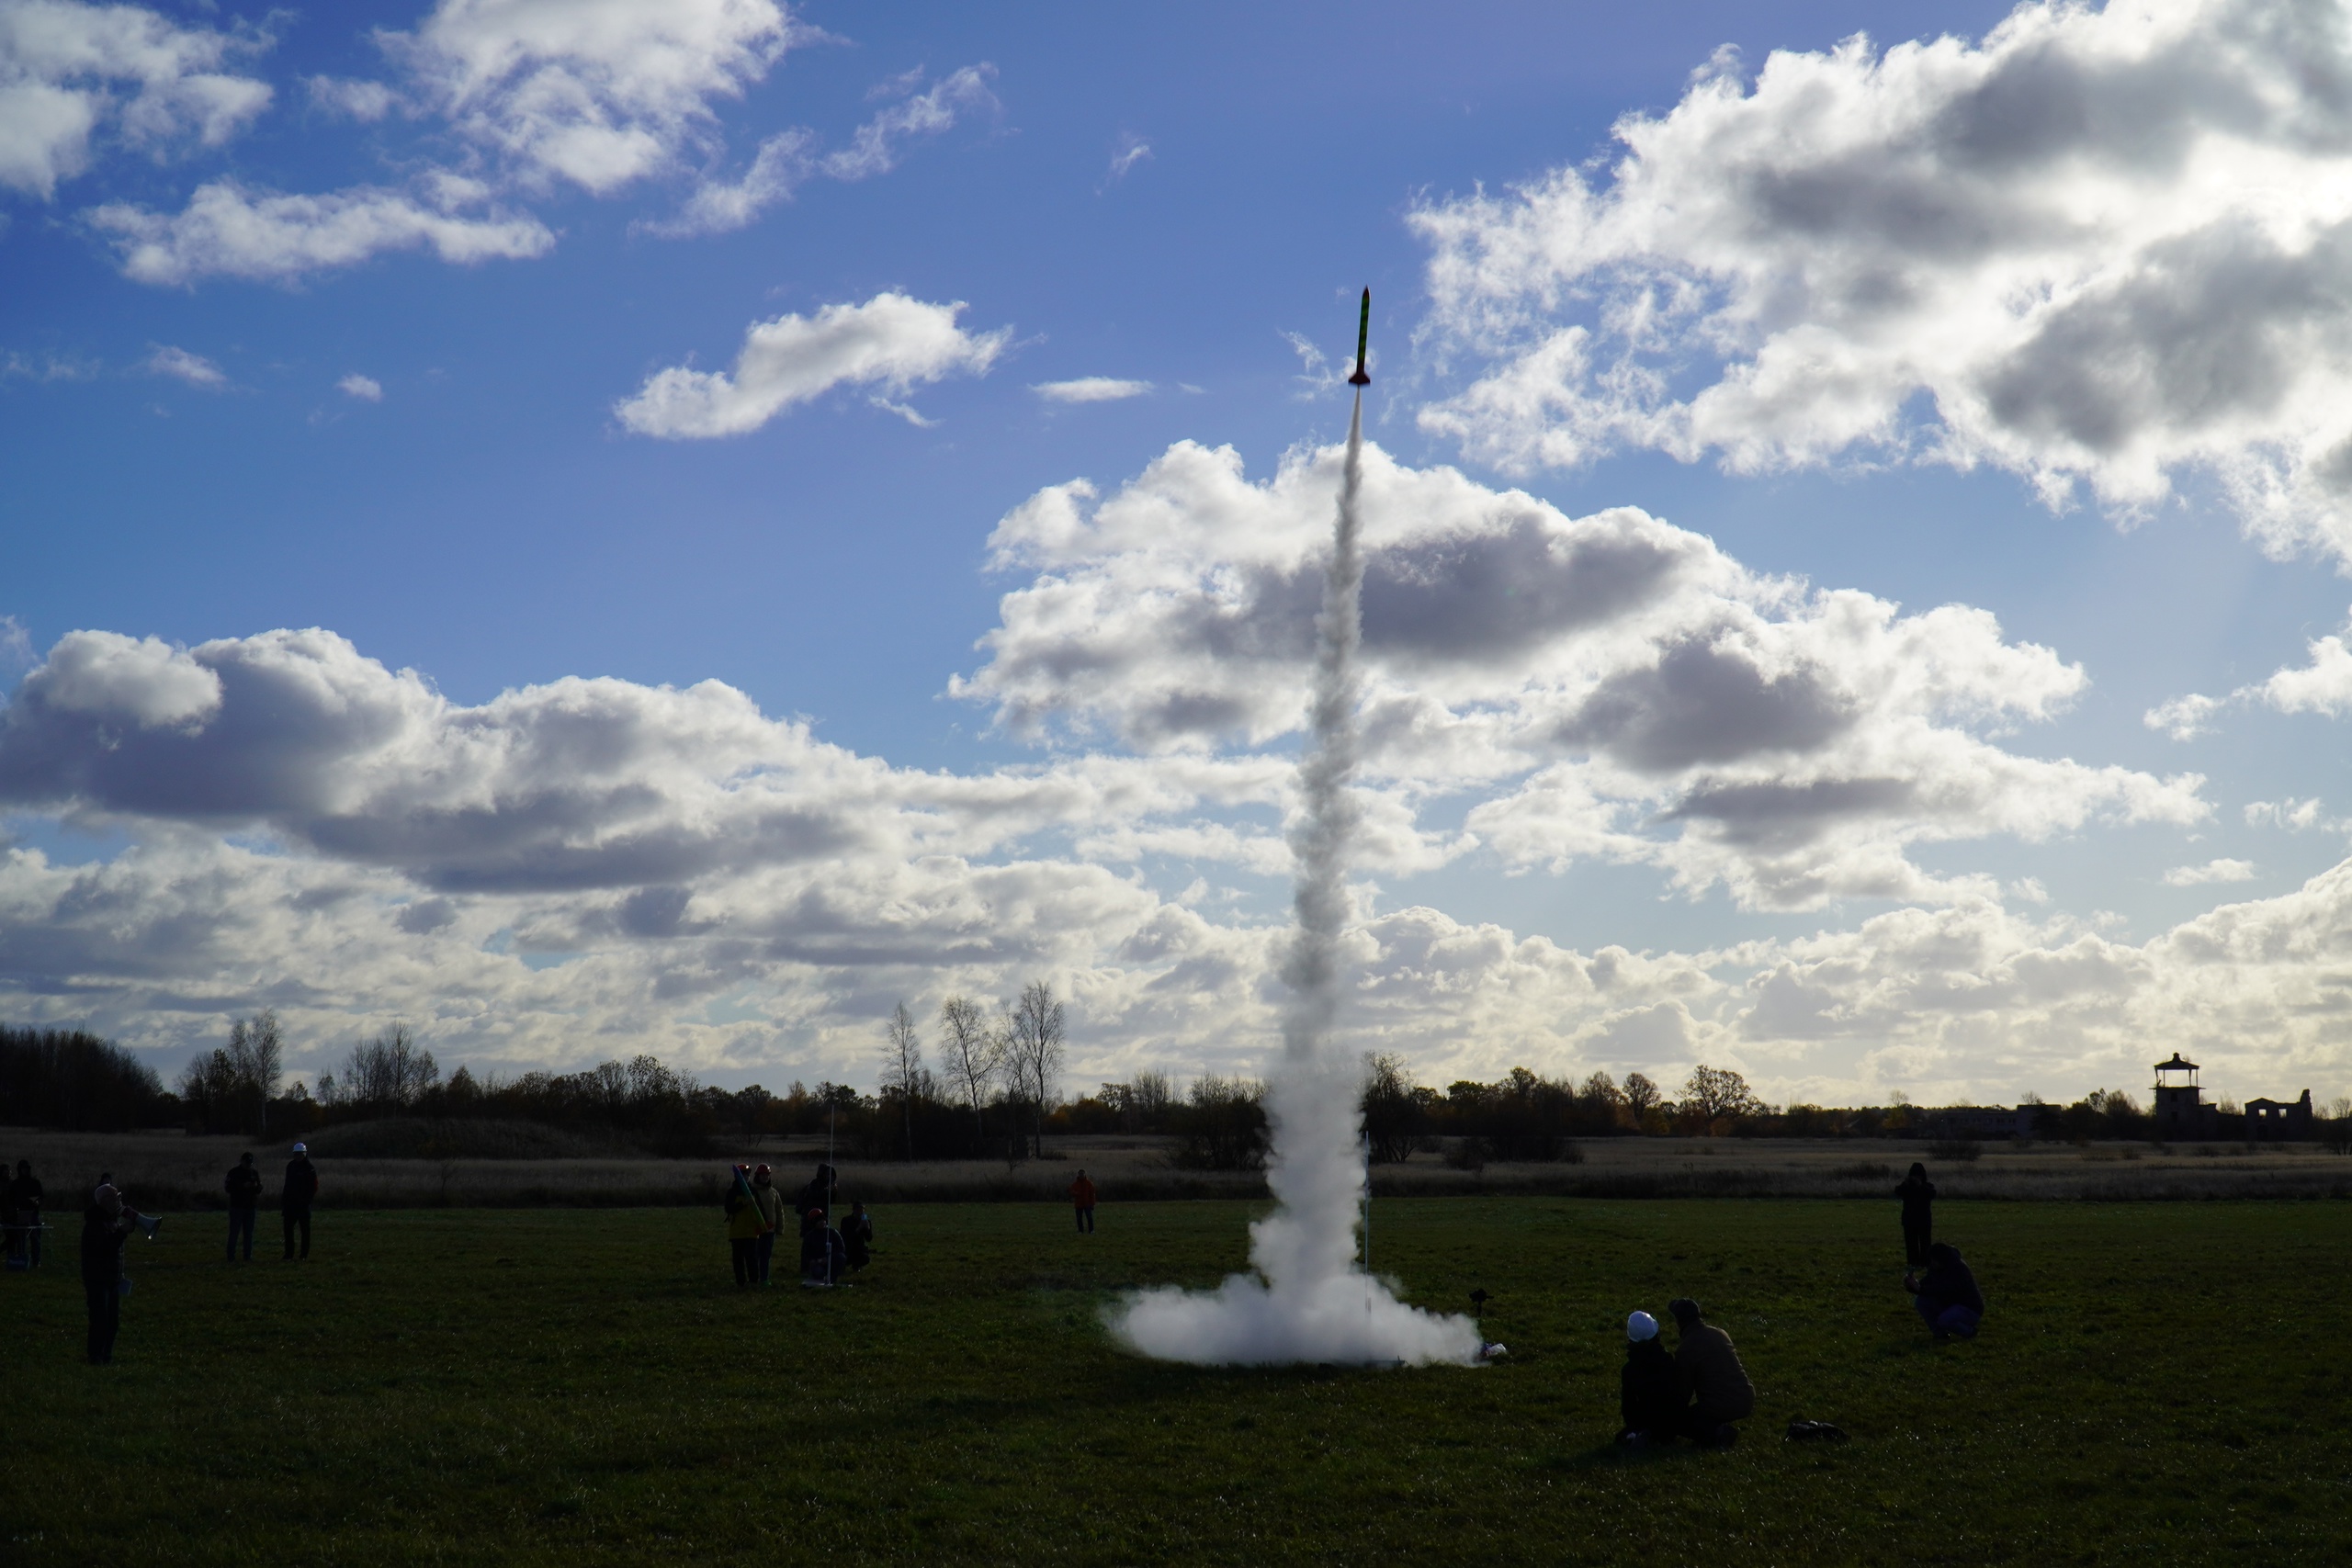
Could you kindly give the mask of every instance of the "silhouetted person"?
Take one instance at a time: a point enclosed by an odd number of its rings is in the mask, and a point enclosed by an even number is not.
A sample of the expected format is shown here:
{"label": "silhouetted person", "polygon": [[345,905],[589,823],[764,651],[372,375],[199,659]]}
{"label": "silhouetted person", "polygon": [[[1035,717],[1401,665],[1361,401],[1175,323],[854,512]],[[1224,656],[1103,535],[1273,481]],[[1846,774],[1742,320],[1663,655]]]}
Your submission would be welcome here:
{"label": "silhouetted person", "polygon": [[1915,1295],[1915,1306],[1939,1342],[1952,1337],[1973,1340],[1984,1312],[1984,1300],[1971,1270],[1955,1247],[1940,1242],[1929,1247],[1928,1268],[1923,1275],[1905,1275],[1905,1289]]}
{"label": "silhouetted person", "polygon": [[796,1193],[792,1204],[795,1214],[804,1219],[811,1210],[829,1210],[833,1204],[837,1173],[830,1164],[820,1162],[817,1165],[813,1178]]}
{"label": "silhouetted person", "polygon": [[318,1175],[307,1154],[306,1144],[298,1142],[292,1145],[292,1157],[287,1166],[281,1193],[281,1220],[284,1241],[284,1258],[289,1261],[297,1257],[297,1235],[299,1230],[300,1258],[307,1260],[311,1242],[311,1209],[319,1186]]}
{"label": "silhouetted person", "polygon": [[1737,1439],[1736,1423],[1753,1414],[1756,1393],[1728,1335],[1703,1321],[1698,1303],[1689,1298],[1679,1298],[1668,1303],[1678,1326],[1677,1362],[1694,1401],[1683,1416],[1683,1432],[1697,1441],[1709,1446],[1726,1446]]}
{"label": "silhouetted person", "polygon": [[1621,1373],[1621,1443],[1668,1443],[1681,1432],[1689,1396],[1680,1370],[1664,1346],[1656,1319],[1646,1312],[1635,1311],[1626,1319],[1627,1358]]}
{"label": "silhouetted person", "polygon": [[264,1185],[261,1174],[254,1166],[252,1153],[242,1154],[239,1164],[229,1170],[223,1182],[228,1201],[229,1227],[227,1261],[237,1261],[241,1235],[244,1260],[251,1261],[259,1203]]}
{"label": "silhouetted person", "polygon": [[753,1197],[759,1207],[764,1229],[757,1241],[756,1257],[758,1283],[764,1286],[771,1283],[773,1253],[782,1228],[786,1206],[784,1195],[774,1184],[771,1168],[763,1163],[753,1172],[752,1184]]}
{"label": "silhouetted person", "polygon": [[110,1181],[100,1181],[85,1210],[80,1251],[81,1270],[88,1316],[86,1352],[90,1365],[110,1364],[119,1324],[122,1271],[121,1248],[137,1220]]}
{"label": "silhouetted person", "polygon": [[1067,1190],[1075,1209],[1077,1230],[1082,1234],[1091,1234],[1094,1229],[1094,1212],[1096,1204],[1096,1188],[1081,1168]]}
{"label": "silhouetted person", "polygon": [[1932,1236],[1932,1202],[1938,1190],[1928,1178],[1923,1164],[1914,1162],[1906,1178],[1893,1190],[1902,1201],[1901,1219],[1906,1255],[1906,1265],[1915,1268],[1928,1263]]}
{"label": "silhouetted person", "polygon": [[28,1161],[21,1159],[17,1163],[15,1179],[6,1185],[5,1204],[0,1204],[14,1214],[12,1223],[18,1227],[10,1236],[13,1253],[25,1259],[28,1268],[38,1268],[41,1260],[43,1186],[34,1176]]}
{"label": "silhouetted person", "polygon": [[852,1270],[861,1269],[870,1261],[874,1236],[874,1224],[863,1201],[854,1203],[851,1213],[840,1227],[847,1263]]}
{"label": "silhouetted person", "polygon": [[841,1233],[829,1224],[823,1208],[811,1208],[803,1217],[800,1262],[803,1283],[829,1285],[839,1283],[847,1269],[846,1248]]}
{"label": "silhouetted person", "polygon": [[729,1186],[722,1206],[727,1218],[731,1266],[736,1285],[746,1288],[759,1282],[759,1239],[767,1228],[755,1195],[747,1193],[747,1167],[731,1167]]}

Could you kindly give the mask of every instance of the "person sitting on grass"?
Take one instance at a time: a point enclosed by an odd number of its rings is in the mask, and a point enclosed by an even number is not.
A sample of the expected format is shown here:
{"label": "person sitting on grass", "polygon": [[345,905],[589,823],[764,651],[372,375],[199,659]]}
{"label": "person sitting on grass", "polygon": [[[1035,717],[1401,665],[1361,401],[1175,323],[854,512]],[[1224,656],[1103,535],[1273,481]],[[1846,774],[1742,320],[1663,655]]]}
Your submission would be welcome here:
{"label": "person sitting on grass", "polygon": [[1947,1243],[1936,1243],[1928,1250],[1928,1266],[1924,1275],[1905,1275],[1904,1288],[1914,1295],[1916,1308],[1930,1328],[1935,1340],[1939,1343],[1952,1337],[1973,1339],[1984,1311],[1984,1302],[1974,1277],[1957,1248]]}
{"label": "person sitting on grass", "polygon": [[1676,1298],[1668,1309],[1677,1321],[1679,1340],[1675,1359],[1695,1401],[1682,1417],[1682,1432],[1704,1446],[1723,1447],[1737,1441],[1736,1423],[1753,1414],[1756,1393],[1727,1333],[1703,1321],[1699,1304],[1690,1298]]}
{"label": "person sitting on grass", "polygon": [[852,1212],[841,1228],[847,1264],[853,1270],[861,1269],[870,1261],[874,1236],[873,1221],[864,1202],[854,1202]]}
{"label": "person sitting on grass", "polygon": [[1679,1431],[1689,1397],[1680,1371],[1664,1346],[1657,1320],[1647,1312],[1635,1311],[1626,1319],[1627,1357],[1621,1373],[1621,1430],[1617,1440],[1630,1445],[1670,1444]]}
{"label": "person sitting on grass", "polygon": [[803,1284],[831,1286],[842,1282],[848,1260],[842,1233],[828,1224],[824,1209],[813,1207],[805,1214],[801,1238],[801,1269]]}

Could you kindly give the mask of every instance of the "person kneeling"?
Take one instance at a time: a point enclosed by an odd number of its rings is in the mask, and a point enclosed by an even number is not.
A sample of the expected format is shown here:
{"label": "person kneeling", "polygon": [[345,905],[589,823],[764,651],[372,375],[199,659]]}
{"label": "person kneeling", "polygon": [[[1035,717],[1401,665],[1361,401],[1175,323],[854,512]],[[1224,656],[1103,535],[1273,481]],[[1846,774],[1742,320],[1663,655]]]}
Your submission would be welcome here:
{"label": "person kneeling", "polygon": [[1905,1275],[1904,1285],[1915,1297],[1915,1306],[1939,1342],[1952,1337],[1973,1339],[1984,1311],[1984,1298],[1971,1270],[1957,1248],[1946,1243],[1936,1243],[1928,1250],[1928,1266],[1924,1275]]}
{"label": "person kneeling", "polygon": [[840,1232],[827,1224],[824,1209],[812,1207],[805,1215],[801,1235],[801,1273],[804,1285],[831,1286],[843,1282],[847,1270],[846,1250]]}
{"label": "person kneeling", "polygon": [[1656,1319],[1646,1312],[1635,1311],[1626,1319],[1627,1356],[1621,1372],[1621,1415],[1623,1426],[1617,1440],[1627,1445],[1660,1445],[1671,1443],[1680,1430],[1689,1397],[1680,1371],[1662,1342]]}
{"label": "person kneeling", "polygon": [[1736,1423],[1753,1414],[1755,1391],[1727,1333],[1702,1321],[1700,1306],[1690,1298],[1679,1298],[1668,1304],[1679,1331],[1676,1361],[1692,1393],[1694,1403],[1683,1417],[1682,1432],[1704,1446],[1727,1447],[1737,1440]]}

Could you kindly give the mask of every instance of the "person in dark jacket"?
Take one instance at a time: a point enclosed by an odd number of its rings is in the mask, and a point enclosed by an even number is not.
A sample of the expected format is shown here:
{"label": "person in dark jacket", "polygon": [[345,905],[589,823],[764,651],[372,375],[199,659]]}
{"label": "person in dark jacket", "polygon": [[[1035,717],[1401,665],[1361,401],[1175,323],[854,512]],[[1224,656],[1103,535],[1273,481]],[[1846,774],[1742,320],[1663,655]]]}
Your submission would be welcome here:
{"label": "person in dark jacket", "polygon": [[1955,1247],[1939,1242],[1929,1248],[1928,1268],[1923,1275],[1906,1275],[1903,1284],[1915,1297],[1915,1306],[1939,1342],[1954,1337],[1973,1340],[1984,1312],[1984,1300],[1971,1270]]}
{"label": "person in dark jacket", "polygon": [[804,1217],[801,1236],[801,1272],[804,1284],[831,1285],[841,1283],[847,1269],[846,1248],[841,1233],[827,1223],[826,1212],[821,1208],[811,1208]]}
{"label": "person in dark jacket", "polygon": [[1621,1371],[1621,1429],[1618,1441],[1630,1444],[1670,1443],[1682,1428],[1689,1394],[1679,1370],[1663,1344],[1655,1317],[1638,1310],[1628,1316],[1626,1329],[1628,1342],[1626,1360]]}
{"label": "person in dark jacket", "polygon": [[1932,1238],[1932,1202],[1938,1190],[1928,1177],[1923,1164],[1914,1162],[1905,1179],[1893,1190],[1902,1203],[1901,1219],[1908,1267],[1917,1268],[1927,1263]]}
{"label": "person in dark jacket", "polygon": [[754,1263],[757,1284],[766,1286],[772,1282],[772,1258],[776,1240],[781,1232],[785,1204],[784,1195],[774,1184],[771,1168],[763,1163],[753,1171],[751,1180],[752,1198],[760,1214],[763,1228],[756,1240]]}
{"label": "person in dark jacket", "polygon": [[792,1207],[796,1214],[805,1220],[811,1210],[830,1209],[833,1205],[837,1174],[830,1164],[820,1162],[817,1166],[812,1179],[797,1191],[792,1202]]}
{"label": "person in dark jacket", "polygon": [[286,1260],[297,1258],[296,1240],[299,1229],[300,1258],[307,1259],[310,1251],[311,1207],[319,1187],[318,1174],[307,1155],[306,1145],[299,1142],[292,1145],[292,1157],[287,1166],[281,1194],[281,1218]]}
{"label": "person in dark jacket", "polygon": [[41,1258],[43,1186],[34,1176],[28,1160],[17,1161],[15,1179],[7,1184],[6,1201],[1,1206],[13,1213],[13,1224],[18,1227],[10,1236],[17,1255],[25,1258],[28,1268],[39,1268]]}
{"label": "person in dark jacket", "polygon": [[138,1219],[109,1181],[100,1181],[85,1210],[80,1248],[80,1261],[88,1317],[86,1353],[91,1365],[109,1365],[119,1325],[121,1283],[123,1276],[121,1247]]}
{"label": "person in dark jacket", "polygon": [[846,1260],[851,1269],[862,1269],[870,1261],[875,1232],[872,1219],[861,1201],[853,1204],[852,1212],[841,1228]]}
{"label": "person in dark jacket", "polygon": [[1668,1304],[1679,1328],[1676,1361],[1692,1394],[1693,1404],[1684,1415],[1683,1432],[1706,1446],[1727,1446],[1738,1438],[1736,1423],[1749,1416],[1754,1411],[1755,1391],[1729,1337],[1723,1330],[1704,1322],[1698,1303],[1689,1298],[1679,1298]]}
{"label": "person in dark jacket", "polygon": [[254,1163],[254,1156],[249,1152],[243,1154],[237,1166],[230,1169],[223,1182],[228,1201],[229,1226],[227,1261],[237,1261],[241,1236],[244,1261],[251,1261],[258,1209],[264,1181]]}

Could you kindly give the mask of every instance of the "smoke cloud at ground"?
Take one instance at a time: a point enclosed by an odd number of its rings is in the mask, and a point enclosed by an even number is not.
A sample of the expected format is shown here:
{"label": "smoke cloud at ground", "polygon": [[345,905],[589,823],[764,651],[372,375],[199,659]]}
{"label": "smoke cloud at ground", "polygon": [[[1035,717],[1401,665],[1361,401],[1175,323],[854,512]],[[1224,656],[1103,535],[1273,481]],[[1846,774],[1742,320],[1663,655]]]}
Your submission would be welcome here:
{"label": "smoke cloud at ground", "polygon": [[1293,835],[1297,931],[1283,973],[1291,989],[1282,1054],[1269,1093],[1274,1147],[1267,1179],[1278,1207],[1251,1226],[1251,1273],[1229,1277],[1212,1293],[1165,1288],[1135,1294],[1116,1314],[1114,1329],[1131,1347],[1154,1358],[1199,1363],[1351,1362],[1473,1362],[1481,1349],[1478,1332],[1467,1319],[1433,1314],[1399,1303],[1385,1284],[1357,1269],[1357,1217],[1367,1175],[1361,1148],[1356,1065],[1334,1045],[1340,987],[1340,942],[1350,910],[1345,871],[1361,809],[1349,785],[1359,761],[1357,653],[1361,636],[1362,393],[1351,416],[1335,538],[1319,617],[1312,710],[1313,742],[1299,765],[1304,815]]}

